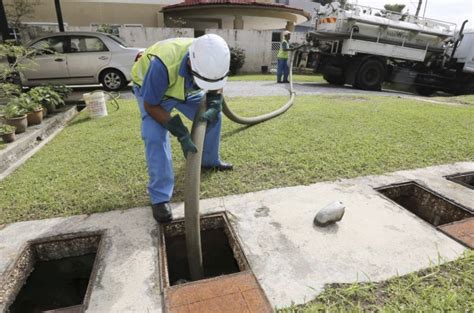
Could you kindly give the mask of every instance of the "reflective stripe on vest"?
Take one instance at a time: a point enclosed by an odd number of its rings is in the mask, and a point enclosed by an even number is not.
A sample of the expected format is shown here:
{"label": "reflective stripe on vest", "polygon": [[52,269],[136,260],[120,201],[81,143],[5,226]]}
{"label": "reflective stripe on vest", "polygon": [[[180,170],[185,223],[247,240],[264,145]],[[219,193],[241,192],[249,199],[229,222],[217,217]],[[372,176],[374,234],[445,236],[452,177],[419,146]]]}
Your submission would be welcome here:
{"label": "reflective stripe on vest", "polygon": [[166,68],[168,73],[168,88],[165,94],[165,96],[184,101],[186,97],[185,90],[185,78],[179,75],[179,70],[183,59],[194,39],[192,38],[174,38],[158,42],[145,50],[140,59],[136,62],[132,68],[131,74],[133,82],[138,85],[141,86],[150,65],[150,63],[153,57],[159,58]]}
{"label": "reflective stripe on vest", "polygon": [[284,39],[281,43],[280,48],[278,53],[277,58],[284,59],[288,59],[288,51],[284,51],[283,49],[283,45],[285,42],[288,47],[288,42],[285,40]]}

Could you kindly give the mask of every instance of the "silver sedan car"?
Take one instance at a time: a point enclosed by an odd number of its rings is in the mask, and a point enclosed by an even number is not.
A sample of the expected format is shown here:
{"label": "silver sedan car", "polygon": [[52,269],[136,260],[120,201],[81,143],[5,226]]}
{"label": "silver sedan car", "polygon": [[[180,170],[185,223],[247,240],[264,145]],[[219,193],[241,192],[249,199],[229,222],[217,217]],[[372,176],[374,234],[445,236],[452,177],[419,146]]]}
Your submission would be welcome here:
{"label": "silver sedan car", "polygon": [[70,85],[102,84],[105,90],[116,91],[126,86],[131,80],[130,72],[134,63],[141,55],[143,48],[130,47],[116,36],[95,32],[65,32],[63,33],[56,33],[33,40],[27,46],[37,50],[35,57],[29,63],[26,70],[22,70],[22,85],[27,86],[34,86],[52,83],[60,83]]}

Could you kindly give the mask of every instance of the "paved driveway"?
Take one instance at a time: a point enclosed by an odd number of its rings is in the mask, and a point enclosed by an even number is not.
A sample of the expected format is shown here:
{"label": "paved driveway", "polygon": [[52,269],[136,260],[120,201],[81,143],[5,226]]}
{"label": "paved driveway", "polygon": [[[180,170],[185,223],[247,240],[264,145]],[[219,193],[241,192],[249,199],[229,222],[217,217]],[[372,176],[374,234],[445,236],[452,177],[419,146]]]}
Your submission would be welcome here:
{"label": "paved driveway", "polygon": [[[224,89],[224,92],[227,97],[242,97],[265,96],[287,96],[289,85],[287,84],[279,84],[269,81],[229,81]],[[412,95],[409,93],[385,89],[381,92],[367,91],[355,89],[349,86],[341,87],[323,83],[295,83],[294,86],[297,95],[309,95],[313,94],[317,95],[324,94],[365,94],[391,96],[408,95]],[[72,97],[73,99],[77,100],[81,99],[83,92],[84,94],[101,88],[97,86],[83,86],[79,87],[75,87]],[[120,92],[120,99],[134,99],[131,88],[132,87],[127,87],[126,89]]]}

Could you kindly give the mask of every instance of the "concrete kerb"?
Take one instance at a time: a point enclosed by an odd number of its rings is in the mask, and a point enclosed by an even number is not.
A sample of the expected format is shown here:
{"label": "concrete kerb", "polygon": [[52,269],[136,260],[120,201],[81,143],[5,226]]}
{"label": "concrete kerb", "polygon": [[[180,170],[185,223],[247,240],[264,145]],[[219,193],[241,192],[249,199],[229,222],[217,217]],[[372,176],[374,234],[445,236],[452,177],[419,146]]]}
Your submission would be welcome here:
{"label": "concrete kerb", "polygon": [[68,122],[76,116],[78,112],[75,106],[71,106],[65,110],[51,117],[44,120],[42,124],[28,128],[26,133],[21,135],[16,141],[6,146],[4,149],[0,150],[0,181],[4,179],[38,151],[47,143],[51,140],[65,127]]}
{"label": "concrete kerb", "polygon": [[[311,300],[321,292],[328,283],[350,283],[358,281],[378,281],[420,270],[436,264],[453,260],[462,255],[466,248],[421,219],[384,197],[374,189],[386,185],[415,180],[420,184],[472,210],[474,206],[474,191],[448,180],[444,176],[474,170],[474,162],[459,163],[344,180],[268,190],[245,194],[201,200],[202,214],[226,211],[252,269],[272,304],[277,307],[289,306],[292,302],[298,304]],[[14,261],[29,240],[69,233],[89,231],[102,231],[105,248],[93,286],[87,312],[111,312],[140,311],[161,312],[162,308],[159,279],[157,239],[158,228],[153,219],[149,208],[137,208],[129,210],[15,223],[0,230],[0,272],[3,278],[14,265]],[[318,228],[312,225],[314,216],[320,208],[335,200],[341,200],[346,206],[346,214],[340,223],[324,228]],[[184,214],[184,203],[177,203],[173,205],[175,218],[181,218]]]}

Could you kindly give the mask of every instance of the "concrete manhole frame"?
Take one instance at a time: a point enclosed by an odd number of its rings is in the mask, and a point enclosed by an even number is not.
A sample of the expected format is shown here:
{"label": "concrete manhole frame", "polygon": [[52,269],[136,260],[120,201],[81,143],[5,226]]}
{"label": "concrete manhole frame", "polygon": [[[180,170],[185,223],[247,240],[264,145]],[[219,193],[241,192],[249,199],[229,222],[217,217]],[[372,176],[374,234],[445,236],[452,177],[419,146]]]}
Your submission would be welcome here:
{"label": "concrete manhole frame", "polygon": [[[229,246],[231,247],[239,268],[239,272],[251,271],[249,263],[243,251],[242,246],[229,221],[226,212],[216,212],[214,213],[206,214],[201,216],[201,231],[209,229],[214,229],[223,228],[225,234],[229,242]],[[179,219],[167,224],[160,224],[159,228],[160,228],[158,241],[159,261],[160,283],[163,295],[166,288],[175,288],[170,283],[169,278],[166,247],[166,235],[171,234],[175,235],[180,234],[184,234],[184,219]],[[213,278],[207,278],[200,280],[201,281]]]}
{"label": "concrete manhole frame", "polygon": [[7,309],[12,305],[29,276],[33,272],[36,261],[43,261],[56,260],[69,257],[84,255],[90,253],[96,254],[84,299],[81,305],[83,311],[87,308],[92,291],[92,287],[97,277],[98,270],[104,254],[104,241],[103,239],[105,231],[84,231],[82,232],[68,233],[34,239],[25,243],[21,250],[21,252],[12,264],[11,268],[6,270],[4,277],[0,282],[0,305]]}
{"label": "concrete manhole frame", "polygon": [[[410,180],[408,181],[400,182],[382,186],[374,188],[379,194],[383,198],[403,209],[405,211],[407,211],[414,216],[419,220],[447,236],[453,240],[469,248],[468,245],[458,238],[447,233],[440,228],[442,226],[460,222],[467,219],[474,217],[474,210],[469,208],[464,205],[449,198],[423,185],[419,182],[414,180]],[[468,216],[458,220],[440,225],[436,226],[433,224],[425,220],[410,210],[384,194],[381,191],[388,189],[407,186],[412,185],[419,188],[435,197],[437,197],[446,202],[450,204],[467,213]],[[460,175],[459,173],[454,175]]]}
{"label": "concrete manhole frame", "polygon": [[450,175],[445,176],[446,179],[450,181],[465,187],[474,190],[474,186],[467,183],[462,180],[463,178],[468,177],[474,177],[474,171],[472,171],[470,172],[458,173]]}

